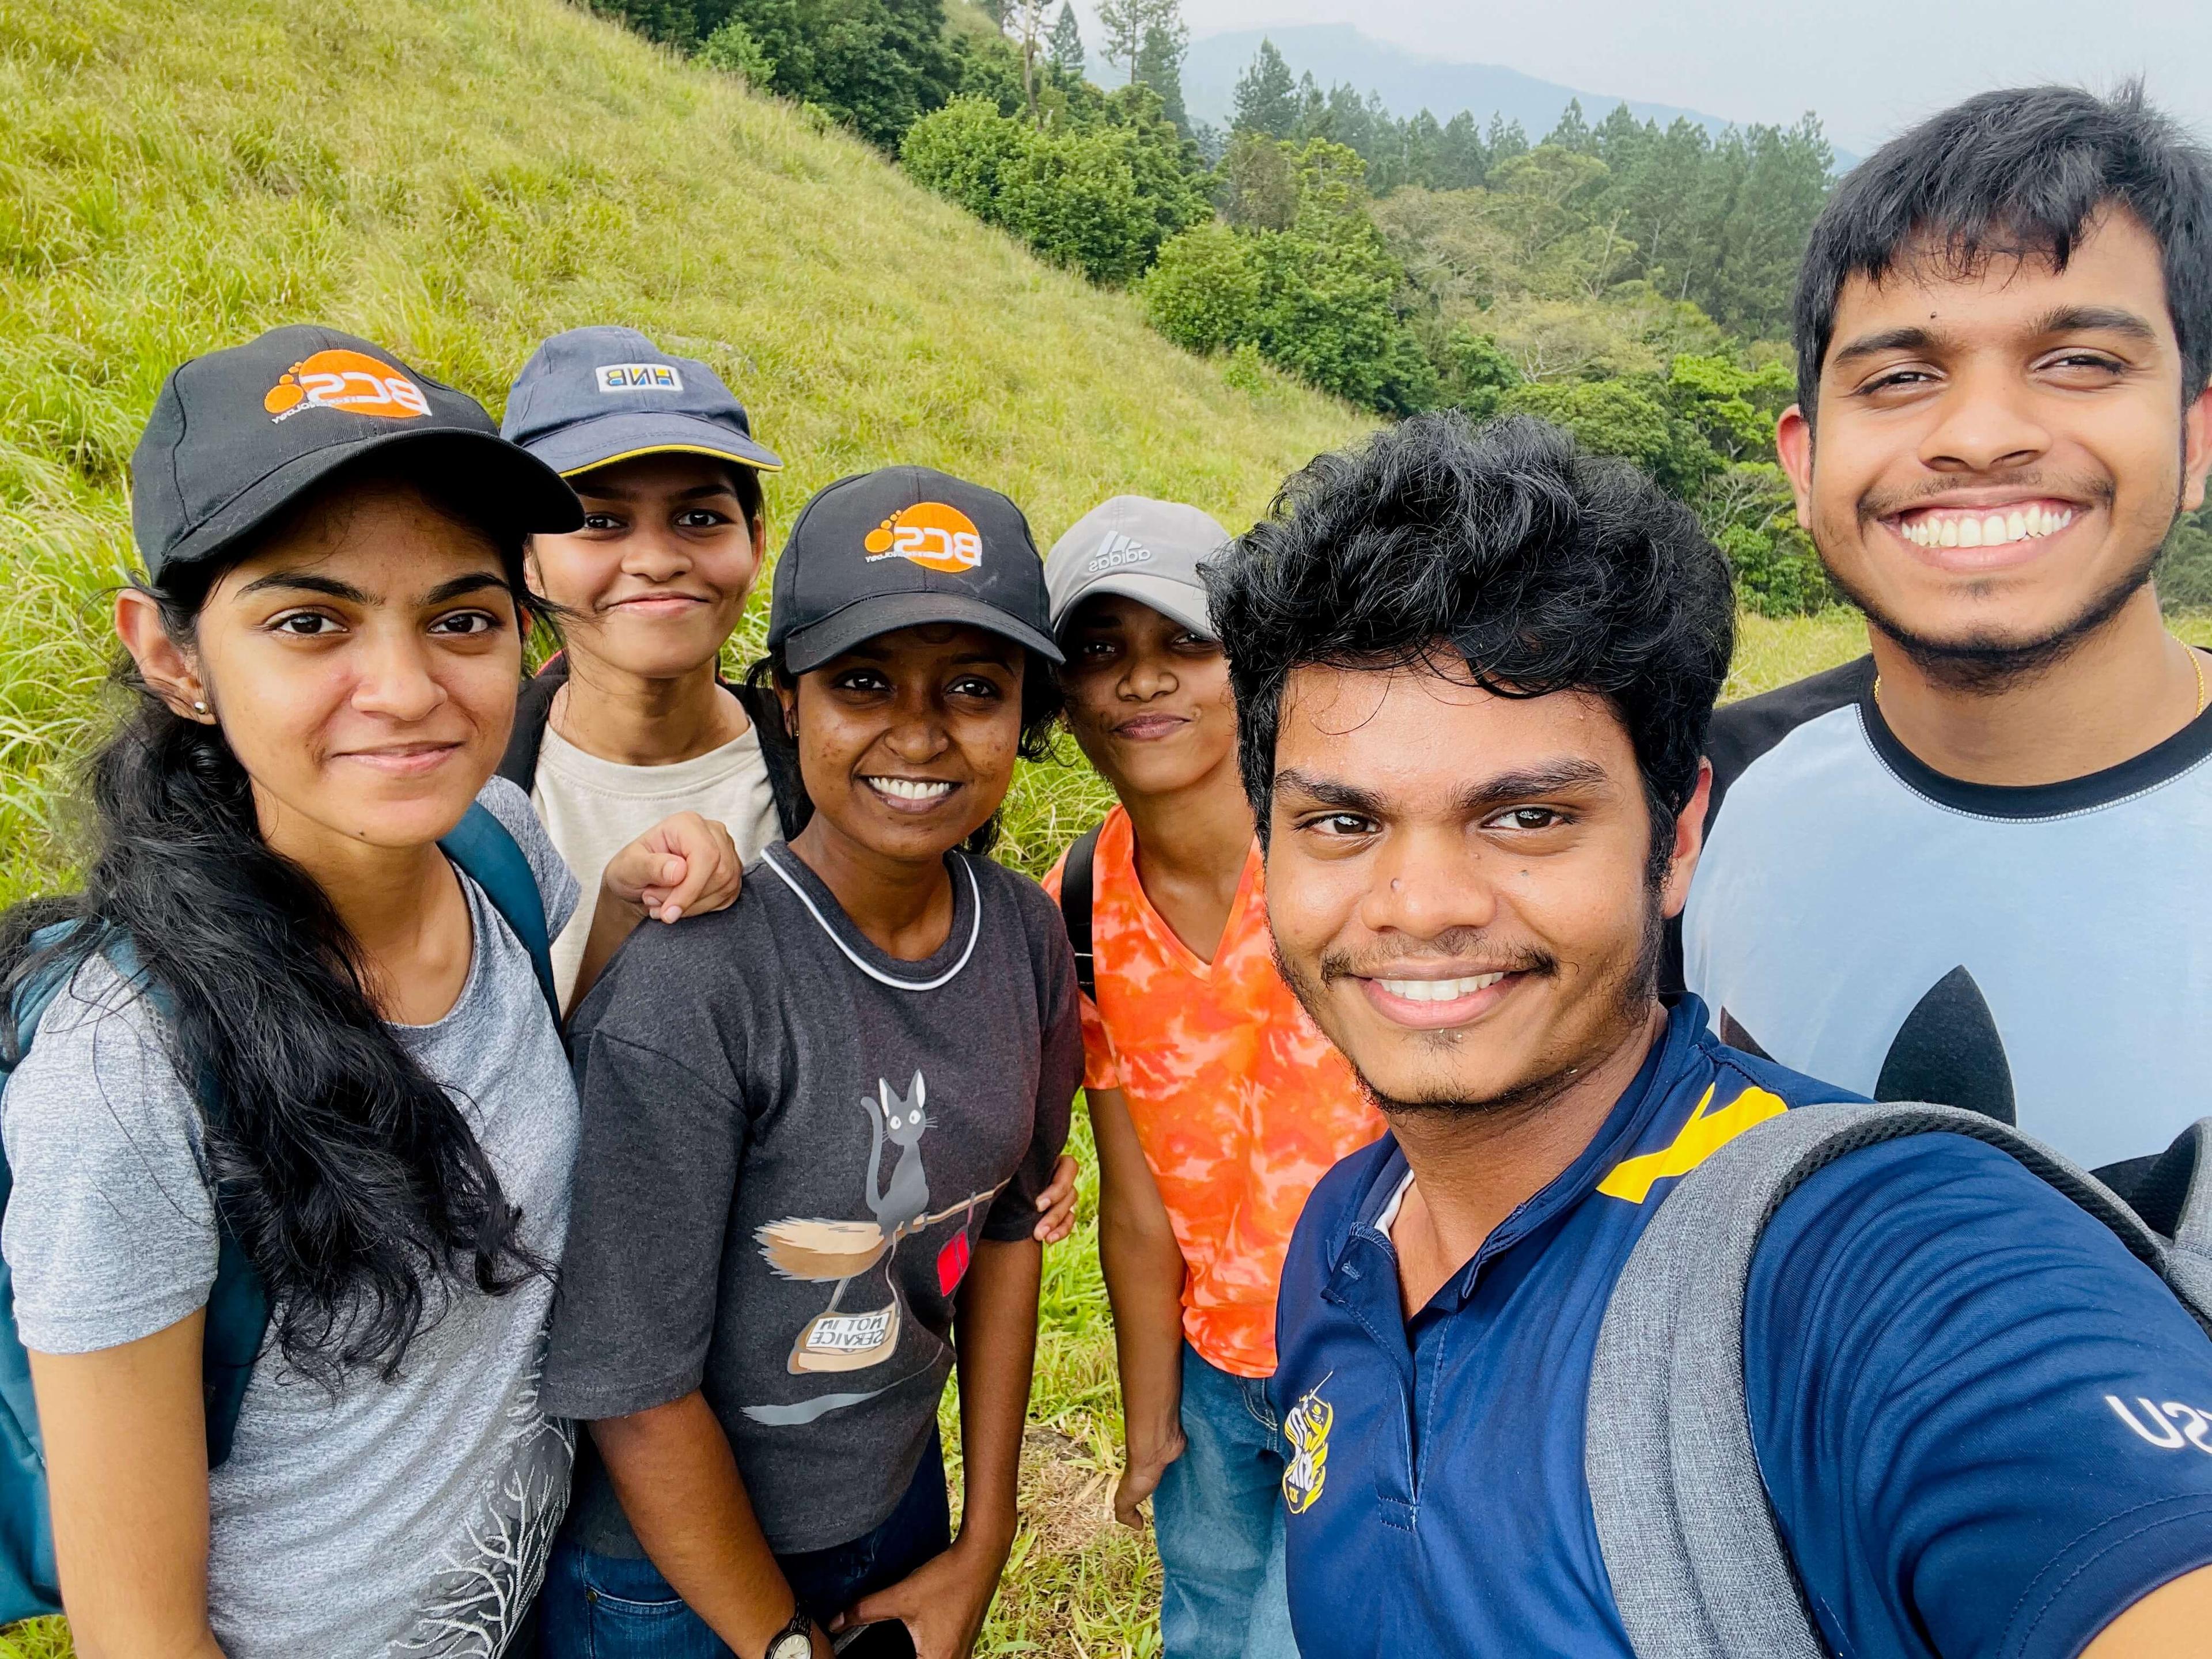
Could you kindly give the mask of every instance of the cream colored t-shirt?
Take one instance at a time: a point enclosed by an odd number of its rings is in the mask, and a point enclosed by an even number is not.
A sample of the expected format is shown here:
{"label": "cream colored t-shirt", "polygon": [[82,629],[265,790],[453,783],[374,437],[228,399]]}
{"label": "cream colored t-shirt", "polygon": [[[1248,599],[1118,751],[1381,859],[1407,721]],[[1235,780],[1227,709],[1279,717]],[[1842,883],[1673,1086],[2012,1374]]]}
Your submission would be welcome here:
{"label": "cream colored t-shirt", "polygon": [[694,759],[665,765],[637,766],[603,760],[570,744],[549,725],[544,734],[531,799],[552,842],[580,883],[584,896],[572,920],[552,945],[552,958],[559,994],[565,1007],[577,977],[605,866],[615,854],[664,819],[687,810],[726,826],[744,861],[750,864],[780,833],[769,775],[755,730]]}

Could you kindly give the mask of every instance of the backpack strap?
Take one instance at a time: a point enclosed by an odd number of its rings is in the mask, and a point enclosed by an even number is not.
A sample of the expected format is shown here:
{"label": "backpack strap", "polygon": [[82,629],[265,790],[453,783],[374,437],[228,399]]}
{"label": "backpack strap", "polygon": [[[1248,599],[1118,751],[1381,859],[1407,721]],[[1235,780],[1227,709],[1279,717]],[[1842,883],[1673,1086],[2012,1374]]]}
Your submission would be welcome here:
{"label": "backpack strap", "polygon": [[[1614,1287],[1598,1339],[1588,1399],[1584,1467],[1601,1552],[1625,1627],[1638,1659],[1825,1659],[1828,1653],[1779,1530],[1751,1442],[1744,1376],[1743,1322],[1749,1271],[1763,1231],[1784,1200],[1811,1176],[1850,1152],[1911,1134],[1960,1134],[2001,1148],[2106,1225],[2207,1323],[2212,1262],[2169,1245],[2094,1176],[2013,1127],[1978,1113],[1938,1104],[1823,1104],[1790,1110],[1736,1137],[1675,1186],[1644,1231]],[[2202,1232],[2212,1220],[2212,1177],[2207,1177],[2206,1209],[2191,1222]]]}
{"label": "backpack strap", "polygon": [[550,930],[542,893],[529,860],[506,826],[482,802],[476,802],[439,845],[458,866],[475,880],[530,955],[533,969],[558,1030],[562,1018],[551,963]]}
{"label": "backpack strap", "polygon": [[1084,995],[1097,1003],[1097,981],[1092,937],[1095,856],[1103,823],[1090,828],[1070,846],[1063,866],[1060,902],[1064,924],[1075,958],[1078,982]]}
{"label": "backpack strap", "polygon": [[556,653],[543,665],[537,674],[524,680],[518,693],[516,709],[507,745],[495,774],[514,783],[527,795],[533,791],[538,760],[553,700],[569,676],[564,653]]}
{"label": "backpack strap", "polygon": [[[219,1467],[230,1454],[246,1388],[265,1340],[270,1311],[266,1290],[253,1263],[217,1207],[218,1264],[206,1306],[203,1342],[202,1382],[208,1467]],[[15,1028],[14,1053],[25,1053],[42,1017],[83,958],[72,953],[49,963],[20,988],[9,1010]],[[17,1365],[22,1350],[14,1334],[11,1304],[7,1341],[0,1366],[0,1406],[6,1413],[10,1441],[35,1435],[37,1418],[27,1365]],[[125,981],[143,981],[144,973],[131,939],[112,931],[98,947]],[[81,927],[98,924],[70,920],[33,933],[28,945],[35,951],[59,945]],[[197,1087],[202,1115],[210,1117],[219,1107],[210,1082],[204,1076]],[[168,1000],[159,987],[147,982],[143,988],[149,1004],[167,1017]],[[11,1194],[12,1181],[0,1162],[0,1206]]]}

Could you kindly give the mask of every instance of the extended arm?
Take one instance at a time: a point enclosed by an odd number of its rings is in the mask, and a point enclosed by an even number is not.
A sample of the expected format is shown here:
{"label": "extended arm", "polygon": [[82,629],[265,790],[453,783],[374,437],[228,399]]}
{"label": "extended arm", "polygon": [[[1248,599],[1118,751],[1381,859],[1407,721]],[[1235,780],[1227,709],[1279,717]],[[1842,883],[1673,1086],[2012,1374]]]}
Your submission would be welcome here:
{"label": "extended arm", "polygon": [[2142,1598],[2104,1629],[2083,1651],[2082,1659],[2182,1659],[2204,1651],[2208,1631],[2212,1631],[2212,1567],[2203,1567],[2170,1582]]}
{"label": "extended arm", "polygon": [[[796,1603],[755,1516],[726,1435],[702,1394],[696,1391],[645,1413],[592,1423],[591,1430],[625,1514],[649,1559],[687,1603],[738,1655],[762,1654],[791,1618]],[[814,1643],[817,1659],[826,1659],[830,1650],[817,1631]]]}
{"label": "extended arm", "polygon": [[1127,1526],[1141,1525],[1138,1506],[1152,1493],[1166,1468],[1184,1450],[1180,1410],[1183,1291],[1187,1267],[1135,1130],[1123,1091],[1100,1088],[1087,1094],[1101,1173],[1100,1253],[1114,1322],[1125,1417],[1125,1468],[1113,1498],[1117,1518]]}
{"label": "extended arm", "polygon": [[898,1618],[907,1624],[919,1659],[965,1659],[973,1649],[1012,1545],[1017,1521],[1018,1466],[1035,1354],[1042,1248],[1033,1240],[980,1243],[958,1299],[956,1321],[963,1472],[963,1502],[961,1530],[951,1549],[925,1564],[905,1579],[858,1602],[841,1625]]}
{"label": "extended arm", "polygon": [[206,1610],[210,1515],[201,1371],[204,1312],[200,1310],[149,1336],[94,1352],[60,1356],[31,1353],[31,1368],[45,1449],[58,1564],[65,1607],[79,1659],[222,1659]]}

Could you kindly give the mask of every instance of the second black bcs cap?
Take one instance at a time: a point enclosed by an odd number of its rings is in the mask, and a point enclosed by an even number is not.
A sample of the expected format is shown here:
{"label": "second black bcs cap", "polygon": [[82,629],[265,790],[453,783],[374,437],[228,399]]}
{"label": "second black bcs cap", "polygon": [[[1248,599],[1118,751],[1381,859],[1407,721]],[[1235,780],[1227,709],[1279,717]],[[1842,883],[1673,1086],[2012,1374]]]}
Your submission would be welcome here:
{"label": "second black bcs cap", "polygon": [[1049,603],[1042,565],[1024,516],[1007,496],[933,469],[898,465],[842,478],[812,496],[794,523],[774,574],[768,643],[793,674],[807,672],[868,639],[908,626],[950,623],[971,625],[1013,641],[1057,665],[1064,659],[1051,635]]}

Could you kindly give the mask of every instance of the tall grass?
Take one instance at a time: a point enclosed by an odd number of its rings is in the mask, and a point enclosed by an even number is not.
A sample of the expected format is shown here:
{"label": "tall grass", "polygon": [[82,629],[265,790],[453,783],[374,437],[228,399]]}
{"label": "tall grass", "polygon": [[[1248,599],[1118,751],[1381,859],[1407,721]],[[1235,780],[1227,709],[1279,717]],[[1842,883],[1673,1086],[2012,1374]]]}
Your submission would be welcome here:
{"label": "tall grass", "polygon": [[127,569],[126,461],[162,374],[182,358],[286,321],[323,320],[362,333],[499,409],[510,376],[544,334],[587,322],[630,323],[722,373],[789,467],[769,483],[771,523],[784,525],[811,490],[847,472],[897,460],[937,465],[1007,491],[1045,542],[1105,495],[1127,489],[1194,501],[1232,523],[1252,518],[1285,471],[1361,429],[1351,410],[1276,378],[1237,384],[1152,334],[1133,301],[1042,265],[1012,240],[914,187],[866,145],[556,0],[0,0],[0,543],[9,603],[0,610],[0,900],[56,878],[69,860],[53,838],[56,763],[82,748],[102,667],[101,596]]}
{"label": "tall grass", "polygon": [[[498,409],[508,378],[541,335],[583,322],[627,322],[719,368],[790,465],[769,489],[774,520],[842,473],[895,460],[931,463],[1008,491],[1046,541],[1103,495],[1127,489],[1197,502],[1232,525],[1249,521],[1287,471],[1362,428],[1353,413],[1264,371],[1224,372],[1165,346],[1127,301],[1040,265],[1011,241],[910,187],[869,149],[554,0],[0,0],[0,902],[67,878],[66,770],[102,720],[106,596],[129,571],[126,459],[162,374],[183,357],[288,320],[325,320],[366,334]],[[1106,1510],[1121,1437],[1110,1332],[1097,1254],[1095,1170],[1079,1121],[1075,1145],[1085,1163],[1077,1236],[1048,1253],[1020,1540],[980,1650],[1085,1659],[1158,1654],[1158,1570],[1148,1538],[1114,1527]],[[1021,770],[1004,815],[1000,856],[1036,874],[1109,802],[1103,784],[1069,754]],[[1837,613],[1784,623],[1746,617],[1732,696],[1843,660],[1863,647],[1856,618]],[[64,1659],[67,1634],[57,1620],[0,1635],[0,1659]],[[732,658],[757,649],[764,617],[757,599]]]}

